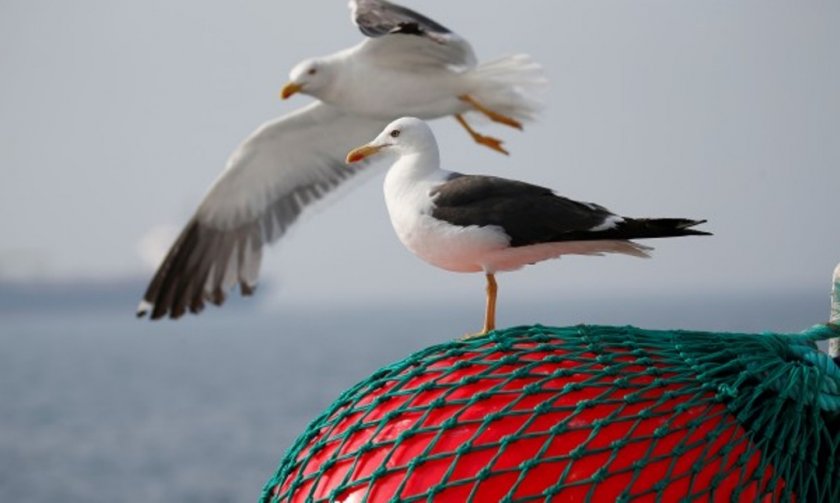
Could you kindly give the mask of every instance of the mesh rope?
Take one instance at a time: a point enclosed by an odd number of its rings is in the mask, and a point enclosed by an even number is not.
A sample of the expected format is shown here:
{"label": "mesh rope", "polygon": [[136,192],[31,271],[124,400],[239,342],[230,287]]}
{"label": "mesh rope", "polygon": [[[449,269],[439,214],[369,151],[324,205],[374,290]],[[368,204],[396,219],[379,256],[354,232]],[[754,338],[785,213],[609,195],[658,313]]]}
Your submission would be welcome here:
{"label": "mesh rope", "polygon": [[582,326],[561,328],[529,326],[496,331],[484,337],[435,345],[388,366],[346,391],[296,440],[263,490],[262,503],[301,501],[415,502],[422,501],[753,501],[840,501],[840,370],[814,343],[840,335],[840,328],[822,324],[800,334],[753,334],[642,330],[635,327]]}

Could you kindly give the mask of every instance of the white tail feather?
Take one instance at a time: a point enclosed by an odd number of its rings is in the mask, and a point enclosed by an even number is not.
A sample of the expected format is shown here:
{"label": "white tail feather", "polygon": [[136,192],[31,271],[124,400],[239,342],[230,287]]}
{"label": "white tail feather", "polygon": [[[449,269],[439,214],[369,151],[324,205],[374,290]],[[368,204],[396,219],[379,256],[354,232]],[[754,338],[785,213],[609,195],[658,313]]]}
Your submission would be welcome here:
{"label": "white tail feather", "polygon": [[468,72],[468,77],[473,80],[474,97],[483,105],[494,111],[522,121],[533,120],[542,107],[541,97],[548,83],[541,65],[528,55],[518,54],[504,57],[482,64]]}

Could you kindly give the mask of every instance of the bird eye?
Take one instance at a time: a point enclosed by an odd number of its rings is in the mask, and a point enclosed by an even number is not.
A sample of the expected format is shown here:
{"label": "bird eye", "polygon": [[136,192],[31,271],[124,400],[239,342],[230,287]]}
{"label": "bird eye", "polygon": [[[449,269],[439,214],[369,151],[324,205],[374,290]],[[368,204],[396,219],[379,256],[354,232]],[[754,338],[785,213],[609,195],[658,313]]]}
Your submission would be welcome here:
{"label": "bird eye", "polygon": [[307,71],[308,76],[309,75],[313,75],[317,73],[317,69],[313,68],[312,68]]}
{"label": "bird eye", "polygon": [[394,138],[395,138],[399,137],[400,133],[400,130],[393,130],[390,132],[390,136]]}

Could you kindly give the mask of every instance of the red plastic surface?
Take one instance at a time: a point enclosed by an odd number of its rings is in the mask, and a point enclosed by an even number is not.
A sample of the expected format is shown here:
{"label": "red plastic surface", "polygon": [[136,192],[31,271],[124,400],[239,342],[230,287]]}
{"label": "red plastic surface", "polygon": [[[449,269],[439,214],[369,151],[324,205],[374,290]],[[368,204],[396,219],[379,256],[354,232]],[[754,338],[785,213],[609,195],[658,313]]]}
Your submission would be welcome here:
{"label": "red plastic surface", "polygon": [[[442,502],[494,502],[509,494],[515,499],[539,496],[564,476],[566,481],[551,501],[613,501],[629,488],[631,501],[654,501],[660,491],[663,501],[678,501],[689,495],[700,496],[692,501],[730,501],[734,494],[739,501],[756,501],[772,475],[772,467],[760,465],[761,454],[751,446],[743,429],[712,395],[680,395],[681,383],[670,384],[667,372],[655,377],[644,373],[650,367],[636,365],[624,368],[619,376],[592,372],[603,369],[593,354],[585,372],[575,371],[581,363],[569,360],[542,364],[529,370],[529,377],[510,380],[499,389],[505,375],[523,365],[560,352],[528,352],[524,358],[467,384],[461,379],[486,373],[493,358],[503,358],[504,352],[453,372],[451,368],[460,358],[443,359],[422,374],[402,382],[401,393],[382,402],[370,412],[352,414],[330,429],[323,429],[296,458],[307,463],[294,469],[284,483],[275,487],[274,494],[286,492],[292,479],[317,472],[323,463],[337,454],[353,454],[371,443],[377,447],[336,462],[319,478],[303,483],[287,501],[326,500],[337,486],[347,488],[337,495],[337,502],[361,502],[366,494],[368,503],[389,501],[396,493],[403,498],[424,494],[432,485],[444,487],[433,499]],[[569,376],[539,383],[542,391],[522,397],[523,387],[541,380],[533,374],[550,375],[559,368],[568,368]],[[397,440],[401,433],[413,428],[439,426],[449,419],[454,421],[439,434],[438,429]],[[400,381],[395,380],[366,395],[359,405],[372,404]],[[592,400],[583,410],[534,411],[539,405],[575,405]],[[652,383],[656,378],[665,382],[642,393],[643,400],[627,403],[624,396]],[[352,481],[369,477],[380,467],[391,469],[372,484],[353,486]],[[451,402],[486,391],[488,395],[469,407]],[[426,410],[396,412],[381,426],[380,420],[404,405],[420,407]],[[579,458],[545,462],[541,460],[570,454],[577,449],[582,452]],[[425,383],[459,384],[456,389],[422,388]],[[309,448],[321,439],[328,439],[325,447],[310,456]],[[479,431],[486,416],[504,411],[499,417]],[[434,457],[412,467],[409,463],[422,454]],[[344,439],[340,439],[352,425],[365,424]],[[566,421],[566,429],[552,435],[552,427]],[[578,383],[579,390],[558,392],[571,383]],[[713,495],[704,491],[714,479],[718,479]],[[779,488],[762,499],[771,501],[780,495]],[[484,469],[490,475],[479,482],[475,477]],[[456,454],[459,447],[469,443],[468,453]],[[618,356],[617,360],[636,361],[633,357]],[[625,379],[627,387],[618,386],[616,380]],[[750,457],[739,460],[749,447]],[[528,468],[519,482],[521,469]],[[659,438],[650,437],[659,430]]]}

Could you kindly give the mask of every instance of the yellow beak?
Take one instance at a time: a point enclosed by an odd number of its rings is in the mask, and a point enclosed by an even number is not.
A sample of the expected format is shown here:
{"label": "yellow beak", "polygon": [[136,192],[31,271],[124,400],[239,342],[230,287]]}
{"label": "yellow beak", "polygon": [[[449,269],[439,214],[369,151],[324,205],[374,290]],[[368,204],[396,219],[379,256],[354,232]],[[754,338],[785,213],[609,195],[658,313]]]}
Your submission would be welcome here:
{"label": "yellow beak", "polygon": [[289,82],[281,89],[280,96],[284,100],[297,93],[301,91],[303,87],[302,85],[293,82]]}
{"label": "yellow beak", "polygon": [[347,164],[350,164],[358,162],[379,152],[385,146],[365,145],[352,150],[348,153],[346,159]]}

